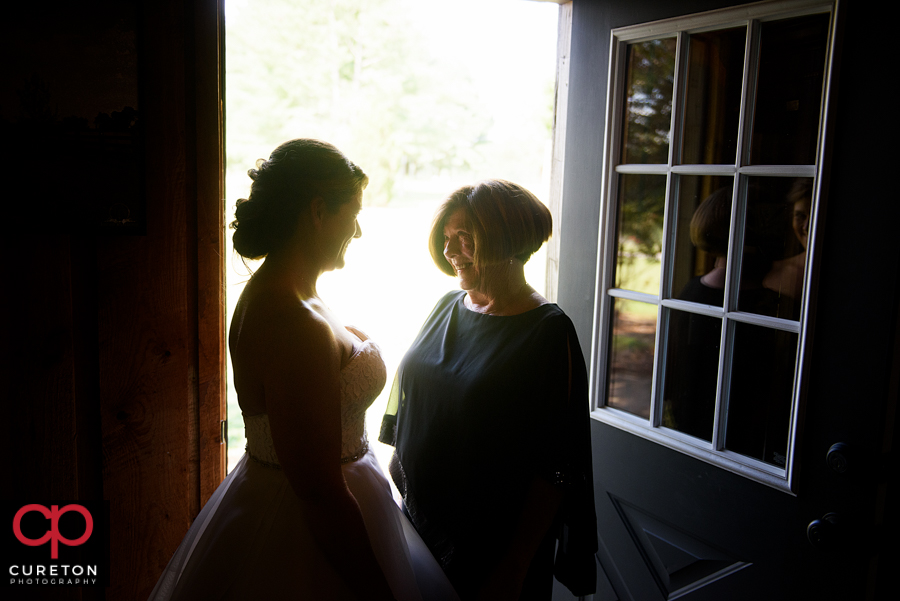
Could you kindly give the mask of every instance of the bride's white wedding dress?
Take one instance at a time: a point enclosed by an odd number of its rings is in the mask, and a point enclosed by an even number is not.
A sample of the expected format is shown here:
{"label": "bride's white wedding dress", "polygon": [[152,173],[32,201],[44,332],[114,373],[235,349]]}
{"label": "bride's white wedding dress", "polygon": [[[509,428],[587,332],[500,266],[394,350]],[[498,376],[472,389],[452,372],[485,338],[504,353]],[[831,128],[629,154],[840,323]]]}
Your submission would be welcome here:
{"label": "bride's white wedding dress", "polygon": [[[209,499],[169,563],[150,596],[151,601],[243,599],[351,600],[357,599],[320,550],[310,533],[303,507],[281,469],[274,447],[267,414],[245,416],[247,453]],[[390,488],[366,439],[364,419],[366,410],[385,383],[385,368],[377,345],[366,339],[341,372],[342,468],[346,483],[358,502],[375,555],[398,601],[458,601],[458,597],[436,561],[392,499]]]}

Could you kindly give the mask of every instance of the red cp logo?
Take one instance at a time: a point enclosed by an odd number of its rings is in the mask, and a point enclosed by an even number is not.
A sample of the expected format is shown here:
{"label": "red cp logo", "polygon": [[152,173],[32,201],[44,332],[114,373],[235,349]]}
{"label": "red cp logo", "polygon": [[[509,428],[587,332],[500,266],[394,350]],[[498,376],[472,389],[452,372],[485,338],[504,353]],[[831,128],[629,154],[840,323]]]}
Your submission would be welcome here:
{"label": "red cp logo", "polygon": [[[80,546],[88,540],[93,530],[93,520],[91,514],[85,507],[75,504],[66,505],[61,509],[56,505],[52,505],[50,509],[42,505],[36,504],[28,504],[19,509],[15,515],[13,522],[13,531],[19,541],[28,546],[40,546],[51,540],[51,559],[58,559],[58,543],[61,542],[68,546]],[[51,527],[40,539],[30,539],[24,536],[21,530],[21,521],[23,516],[32,511],[37,511],[46,518],[51,520]],[[84,517],[86,524],[85,531],[82,536],[74,540],[67,539],[59,533],[58,524],[60,516],[70,511],[79,512]]]}

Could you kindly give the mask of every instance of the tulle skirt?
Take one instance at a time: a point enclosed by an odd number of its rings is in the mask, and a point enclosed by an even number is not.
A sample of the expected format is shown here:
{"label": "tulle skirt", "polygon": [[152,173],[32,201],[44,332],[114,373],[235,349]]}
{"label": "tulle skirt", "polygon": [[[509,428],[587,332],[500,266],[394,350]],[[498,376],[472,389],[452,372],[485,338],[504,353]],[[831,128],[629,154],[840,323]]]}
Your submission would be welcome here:
{"label": "tulle skirt", "polygon": [[[287,599],[337,601],[357,599],[315,543],[299,500],[282,471],[255,462],[245,455],[205,505],[161,576],[150,597],[150,601],[257,599]],[[458,597],[438,564],[392,498],[390,488],[373,453],[369,451],[362,459],[341,467],[349,488],[358,502],[375,555],[387,578],[395,597],[400,601],[458,601]]]}

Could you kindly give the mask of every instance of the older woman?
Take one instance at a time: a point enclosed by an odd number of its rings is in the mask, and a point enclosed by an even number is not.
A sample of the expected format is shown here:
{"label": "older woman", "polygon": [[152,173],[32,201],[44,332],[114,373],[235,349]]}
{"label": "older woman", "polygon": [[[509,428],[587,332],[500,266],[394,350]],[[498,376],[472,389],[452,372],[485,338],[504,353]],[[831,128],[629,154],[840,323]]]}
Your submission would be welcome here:
{"label": "older woman", "polygon": [[284,143],[249,173],[253,181],[250,198],[237,201],[234,248],[244,258],[266,258],[246,286],[237,305],[229,338],[235,386],[246,427],[248,451],[206,504],[152,592],[151,600],[241,599],[392,600],[458,599],[444,575],[391,497],[390,487],[366,441],[364,413],[385,384],[385,370],[378,346],[357,329],[345,326],[317,294],[317,279],[323,272],[343,268],[347,246],[362,234],[357,219],[368,177],[331,144],[300,138]]}
{"label": "older woman", "polygon": [[442,272],[457,276],[461,290],[447,294],[438,302],[399,367],[380,440],[396,447],[389,469],[402,495],[409,517],[463,599],[550,599],[556,542],[560,541],[555,573],[576,595],[593,593],[595,580],[596,528],[592,492],[586,371],[573,324],[557,305],[548,302],[525,281],[524,264],[551,234],[551,216],[545,206],[529,191],[511,182],[494,180],[460,188],[440,207],[431,232],[430,249],[434,262]]}

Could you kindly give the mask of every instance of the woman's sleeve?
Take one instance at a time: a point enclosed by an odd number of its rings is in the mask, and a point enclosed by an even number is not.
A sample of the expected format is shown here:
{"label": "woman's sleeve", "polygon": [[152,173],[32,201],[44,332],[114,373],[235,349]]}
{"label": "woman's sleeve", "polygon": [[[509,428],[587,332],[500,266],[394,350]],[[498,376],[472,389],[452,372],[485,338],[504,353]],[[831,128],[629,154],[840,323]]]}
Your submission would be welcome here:
{"label": "woman's sleeve", "polygon": [[400,402],[400,371],[398,367],[398,371],[395,375],[388,400],[386,410],[381,425],[379,436],[379,441],[390,446],[396,446],[397,424],[397,418]]}
{"label": "woman's sleeve", "polygon": [[578,483],[590,476],[590,451],[589,434],[584,427],[588,422],[588,401],[586,371],[578,340],[570,321],[565,315],[559,315],[549,321],[529,352],[543,353],[540,363],[543,374],[533,389],[536,394],[529,409],[532,422],[530,428],[537,440],[534,468],[538,476],[556,485],[565,486]]}
{"label": "woman's sleeve", "polygon": [[592,474],[588,385],[585,363],[573,324],[564,315],[563,340],[554,345],[559,355],[549,362],[564,374],[555,376],[556,386],[564,388],[555,393],[552,441],[555,450],[552,454],[555,466],[553,481],[565,491],[560,517],[559,543],[554,569],[555,577],[576,596],[594,594],[596,585],[596,553],[598,545]]}
{"label": "woman's sleeve", "polygon": [[[403,366],[407,359],[405,356],[395,375],[379,435],[379,441],[385,444],[396,447],[397,439],[397,429],[398,417],[401,410],[401,377]],[[447,305],[452,303],[458,295],[458,291],[454,291],[447,294],[439,300],[420,329],[413,346],[414,348],[430,324],[434,322]]]}

